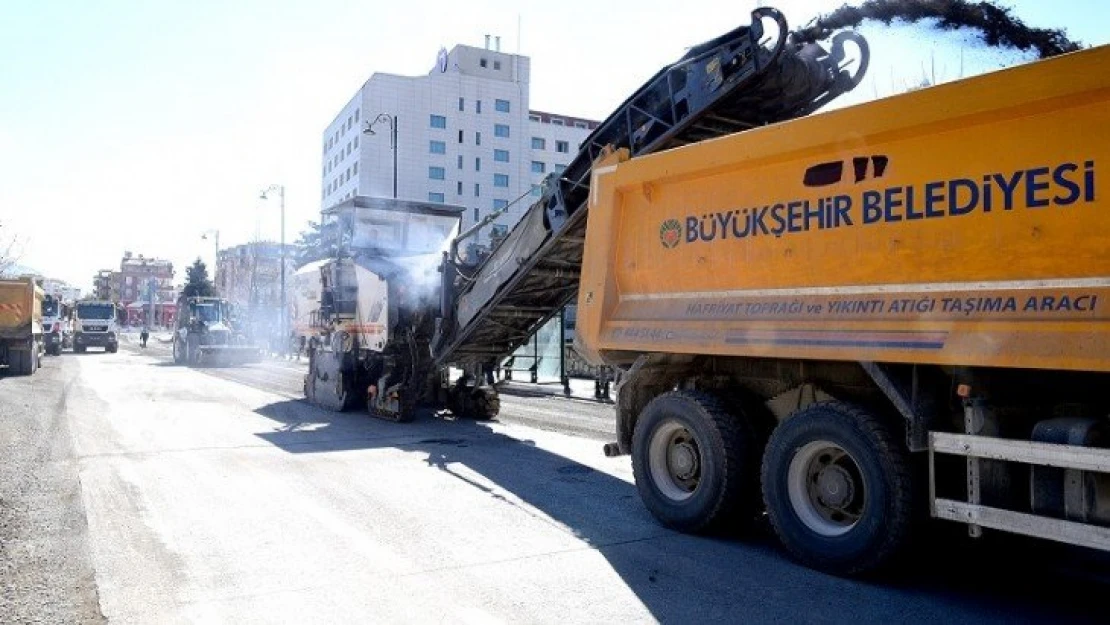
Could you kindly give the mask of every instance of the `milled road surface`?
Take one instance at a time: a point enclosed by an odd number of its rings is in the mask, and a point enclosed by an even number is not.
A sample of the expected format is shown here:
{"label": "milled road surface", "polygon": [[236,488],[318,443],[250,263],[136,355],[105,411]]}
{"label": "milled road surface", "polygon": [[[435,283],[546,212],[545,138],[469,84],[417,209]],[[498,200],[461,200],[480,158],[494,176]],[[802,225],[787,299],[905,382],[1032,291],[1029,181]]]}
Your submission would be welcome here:
{"label": "milled road surface", "polygon": [[[427,414],[410,424],[387,424],[356,413],[332,414],[309,406],[267,372],[288,366],[273,362],[233,371],[170,366],[156,350],[140,354],[129,347],[116,354],[52,357],[34,378],[0,378],[4,571],[0,621],[76,622],[104,617],[119,623],[500,622],[556,623],[599,622],[1061,622],[1100,619],[1105,582],[1063,577],[1055,563],[1072,557],[1071,552],[1023,541],[930,543],[911,568],[884,582],[849,581],[818,574],[791,563],[762,531],[748,537],[704,538],[676,534],[658,526],[639,503],[627,458],[604,458],[596,439],[567,435],[510,422],[528,401],[548,410],[610,409],[566,400],[513,398],[501,423],[453,421]],[[27,472],[49,478],[26,483]]]}

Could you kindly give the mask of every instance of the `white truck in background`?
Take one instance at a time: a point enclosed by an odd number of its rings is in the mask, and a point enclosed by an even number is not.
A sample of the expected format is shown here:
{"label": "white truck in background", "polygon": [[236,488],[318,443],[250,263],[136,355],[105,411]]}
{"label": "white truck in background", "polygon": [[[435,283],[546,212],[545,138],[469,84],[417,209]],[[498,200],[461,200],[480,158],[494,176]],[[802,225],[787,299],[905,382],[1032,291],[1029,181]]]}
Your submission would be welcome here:
{"label": "white truck in background", "polygon": [[115,353],[118,349],[118,328],[116,316],[117,312],[115,304],[105,300],[84,300],[77,302],[74,312],[74,324],[73,349],[75,353],[83,353],[90,347],[103,347],[107,353]]}
{"label": "white truck in background", "polygon": [[70,328],[70,307],[57,296],[47,294],[43,302],[42,311],[43,342],[46,354],[57,356],[62,353],[63,348],[71,347],[72,335]]}

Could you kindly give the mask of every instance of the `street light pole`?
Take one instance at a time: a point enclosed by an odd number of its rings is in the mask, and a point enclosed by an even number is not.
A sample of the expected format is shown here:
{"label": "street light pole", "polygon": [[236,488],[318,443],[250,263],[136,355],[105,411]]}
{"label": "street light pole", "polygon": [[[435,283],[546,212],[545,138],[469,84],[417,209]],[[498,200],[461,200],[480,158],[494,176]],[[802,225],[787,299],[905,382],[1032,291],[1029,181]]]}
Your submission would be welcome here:
{"label": "street light pole", "polygon": [[[259,195],[263,199],[267,199],[267,194],[275,191],[279,193],[280,211],[280,296],[281,304],[280,319],[281,345],[288,346],[287,327],[286,269],[285,220],[285,185],[270,185]],[[281,349],[284,353],[285,347]]]}
{"label": "street light pole", "polygon": [[398,196],[398,182],[397,178],[398,174],[397,164],[398,152],[398,118],[393,115],[391,126],[392,135],[391,140],[393,156],[393,197],[395,200]]}
{"label": "street light pole", "polygon": [[373,126],[379,123],[387,123],[391,131],[391,143],[393,166],[393,197],[395,200],[398,196],[398,122],[399,124],[398,116],[385,113],[380,113],[371,121],[367,121],[363,130],[364,134],[374,135]]}

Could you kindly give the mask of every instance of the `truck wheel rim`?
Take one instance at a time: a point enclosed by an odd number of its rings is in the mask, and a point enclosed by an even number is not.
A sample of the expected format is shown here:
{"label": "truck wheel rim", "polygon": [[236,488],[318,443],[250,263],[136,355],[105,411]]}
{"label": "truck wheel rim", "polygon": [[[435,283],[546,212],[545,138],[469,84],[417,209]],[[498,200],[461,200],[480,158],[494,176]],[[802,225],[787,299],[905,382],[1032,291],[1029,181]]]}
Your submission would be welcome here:
{"label": "truck wheel rim", "polygon": [[792,458],[788,470],[788,493],[792,508],[804,525],[819,535],[833,537],[845,534],[855,527],[861,518],[867,502],[866,486],[859,465],[849,453],[833,442],[820,440],[808,443],[801,447]]}
{"label": "truck wheel rim", "polygon": [[700,482],[702,459],[697,440],[687,428],[677,421],[672,420],[665,422],[658,426],[653,434],[649,447],[649,467],[653,483],[666,498],[676,501],[683,501],[692,497]]}

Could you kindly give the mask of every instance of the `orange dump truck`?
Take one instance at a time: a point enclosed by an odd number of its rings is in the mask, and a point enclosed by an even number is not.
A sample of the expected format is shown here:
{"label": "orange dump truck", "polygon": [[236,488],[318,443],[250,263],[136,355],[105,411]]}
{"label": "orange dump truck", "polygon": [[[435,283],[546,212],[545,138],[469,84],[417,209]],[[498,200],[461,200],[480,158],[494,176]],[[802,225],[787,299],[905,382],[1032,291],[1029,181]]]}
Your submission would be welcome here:
{"label": "orange dump truck", "polygon": [[577,347],[593,363],[620,367],[617,441],[606,452],[631,454],[637,487],[650,512],[670,527],[692,531],[750,518],[764,508],[787,551],[809,566],[847,575],[881,566],[907,544],[922,513],[968,524],[973,536],[988,527],[1110,551],[1110,190],[1105,183],[1110,159],[1110,48],[1103,47],[638,158],[616,151],[594,165],[578,306]]}
{"label": "orange dump truck", "polygon": [[7,372],[19,375],[32,375],[38,368],[43,351],[42,305],[44,297],[44,291],[37,286],[32,278],[0,279],[0,366],[7,366]]}

